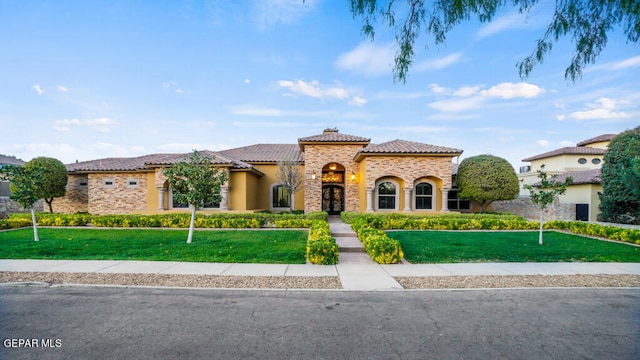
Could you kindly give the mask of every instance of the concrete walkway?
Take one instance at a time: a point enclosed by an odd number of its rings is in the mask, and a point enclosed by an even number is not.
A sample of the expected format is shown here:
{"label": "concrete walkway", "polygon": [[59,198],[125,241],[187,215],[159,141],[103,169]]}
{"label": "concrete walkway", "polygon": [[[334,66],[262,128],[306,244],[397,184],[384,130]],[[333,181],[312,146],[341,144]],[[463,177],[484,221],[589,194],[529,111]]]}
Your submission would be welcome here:
{"label": "concrete walkway", "polygon": [[612,275],[623,274],[640,275],[640,263],[474,263],[452,264],[397,264],[393,265],[359,264],[318,265],[306,264],[246,264],[139,261],[89,260],[0,260],[0,271],[15,272],[58,272],[81,273],[121,273],[199,275],[242,276],[320,276],[339,277],[344,290],[366,291],[385,290],[402,290],[401,286],[395,281],[394,277],[453,276],[505,275],[592,275],[605,274]]}

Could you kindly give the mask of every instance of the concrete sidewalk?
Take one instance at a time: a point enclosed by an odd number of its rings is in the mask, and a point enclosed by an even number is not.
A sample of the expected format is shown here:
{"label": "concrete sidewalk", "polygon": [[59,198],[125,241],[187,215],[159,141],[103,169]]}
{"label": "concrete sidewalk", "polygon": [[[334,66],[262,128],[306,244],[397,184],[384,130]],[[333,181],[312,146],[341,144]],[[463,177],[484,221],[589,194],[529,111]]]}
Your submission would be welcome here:
{"label": "concrete sidewalk", "polygon": [[466,276],[493,275],[612,275],[623,274],[640,275],[640,263],[472,263],[450,264],[397,264],[393,265],[359,264],[320,265],[304,264],[243,264],[142,261],[90,260],[10,260],[0,259],[0,271],[16,272],[112,273],[203,275],[234,276],[318,276],[339,277],[344,290],[361,290],[365,291],[386,290],[403,290],[393,277]]}

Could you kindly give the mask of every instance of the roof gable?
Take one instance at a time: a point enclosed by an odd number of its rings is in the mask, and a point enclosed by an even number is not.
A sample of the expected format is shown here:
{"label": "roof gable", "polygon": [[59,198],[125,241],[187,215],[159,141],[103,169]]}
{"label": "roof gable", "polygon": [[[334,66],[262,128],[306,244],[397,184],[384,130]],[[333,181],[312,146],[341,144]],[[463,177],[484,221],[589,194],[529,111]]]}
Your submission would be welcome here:
{"label": "roof gable", "polygon": [[368,145],[372,139],[353,135],[339,133],[338,128],[326,128],[322,134],[299,138],[298,141],[301,151],[304,151],[304,144],[332,144],[334,143],[351,144]]}
{"label": "roof gable", "polygon": [[618,136],[615,134],[605,134],[592,138],[582,141],[577,144],[579,147],[588,145],[596,143],[609,141],[615,137],[616,136]]}
{"label": "roof gable", "polygon": [[398,139],[379,144],[372,144],[360,150],[356,155],[356,161],[360,161],[362,157],[372,155],[387,155],[391,154],[412,155],[446,155],[457,156],[462,154],[463,150],[452,148],[428,144],[405,140]]}

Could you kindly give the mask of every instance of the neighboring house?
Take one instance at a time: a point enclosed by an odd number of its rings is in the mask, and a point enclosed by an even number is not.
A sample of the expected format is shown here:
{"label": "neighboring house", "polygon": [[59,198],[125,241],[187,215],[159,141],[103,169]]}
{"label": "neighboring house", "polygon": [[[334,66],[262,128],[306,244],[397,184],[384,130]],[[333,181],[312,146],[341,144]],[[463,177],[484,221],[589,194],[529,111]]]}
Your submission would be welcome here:
{"label": "neighboring house", "polygon": [[[14,201],[10,199],[11,192],[10,187],[10,183],[8,179],[2,179],[0,176],[0,218],[6,218],[10,213],[17,212],[23,209]],[[25,162],[12,156],[0,155],[0,168],[1,168],[7,165],[16,165],[21,166],[25,164]]]}
{"label": "neighboring house", "polygon": [[566,194],[559,197],[559,203],[569,205],[567,208],[574,214],[561,216],[567,220],[596,221],[600,202],[598,193],[602,191],[600,172],[604,155],[610,141],[617,134],[605,134],[580,142],[574,147],[566,147],[523,159],[522,162],[531,162],[530,166],[521,167],[518,176],[521,183],[521,196],[528,197],[530,192],[523,188],[523,184],[534,184],[539,182],[537,171],[543,163],[548,176],[554,176],[558,181],[563,181],[568,177],[573,177],[573,184],[568,187]]}
{"label": "neighboring house", "polygon": [[[228,171],[229,180],[221,189],[221,202],[209,204],[205,210],[224,211],[255,211],[262,210],[281,211],[289,209],[289,197],[286,189],[277,178],[278,161],[286,160],[299,162],[305,181],[301,190],[293,194],[293,209],[307,212],[323,210],[335,215],[342,211],[369,212],[408,212],[462,210],[469,208],[469,201],[455,199],[455,189],[452,190],[453,158],[461,156],[462,150],[404,140],[395,140],[379,144],[371,144],[369,138],[343,134],[336,129],[327,129],[321,134],[299,138],[297,144],[257,144],[216,152],[204,150],[200,153],[209,158],[213,164]],[[175,202],[161,169],[183,160],[189,154],[154,154],[131,158],[111,158],[67,164],[69,175],[66,197],[56,199],[56,208],[61,212],[87,212],[97,214],[171,211],[185,206]]]}

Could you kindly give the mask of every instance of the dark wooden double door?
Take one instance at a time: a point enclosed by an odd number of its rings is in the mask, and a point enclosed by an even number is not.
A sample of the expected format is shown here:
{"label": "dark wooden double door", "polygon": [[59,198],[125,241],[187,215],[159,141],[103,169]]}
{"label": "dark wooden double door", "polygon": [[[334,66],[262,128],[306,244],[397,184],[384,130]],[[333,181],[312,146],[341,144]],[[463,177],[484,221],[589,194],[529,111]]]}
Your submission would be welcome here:
{"label": "dark wooden double door", "polygon": [[344,209],[344,187],[339,185],[324,185],[322,188],[322,209],[327,212],[331,215],[339,215]]}

